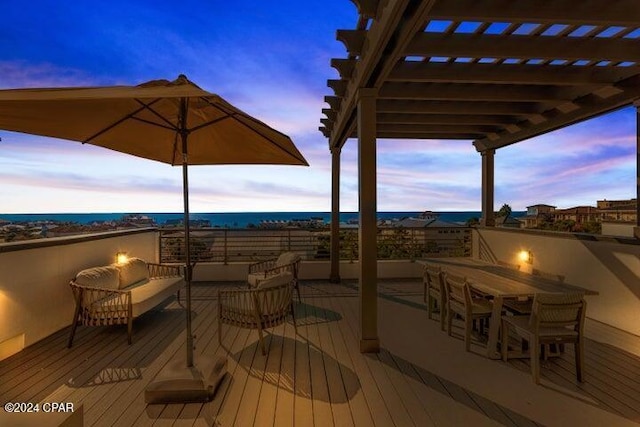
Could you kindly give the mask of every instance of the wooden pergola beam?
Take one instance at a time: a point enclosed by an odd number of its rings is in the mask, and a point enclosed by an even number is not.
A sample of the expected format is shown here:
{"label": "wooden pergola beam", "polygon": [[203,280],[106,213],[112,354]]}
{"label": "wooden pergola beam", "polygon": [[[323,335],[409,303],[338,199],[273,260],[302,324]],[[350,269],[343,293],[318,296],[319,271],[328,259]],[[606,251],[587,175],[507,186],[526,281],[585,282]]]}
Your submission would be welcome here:
{"label": "wooden pergola beam", "polygon": [[[335,108],[338,112],[335,125],[329,138],[329,147],[342,146],[351,135],[355,126],[355,110],[356,106],[355,95],[359,88],[368,87],[369,81],[393,36],[394,30],[400,22],[410,0],[395,0],[378,9],[376,18],[366,33],[367,40],[366,47],[364,44],[358,49],[360,58],[354,71],[354,77],[349,80],[344,102],[341,103],[340,108]],[[339,29],[336,37],[341,37]]]}
{"label": "wooden pergola beam", "polygon": [[431,18],[441,20],[494,22],[531,23],[552,24],[556,23],[581,25],[586,24],[605,26],[636,26],[638,22],[638,0],[617,0],[613,1],[591,0],[555,0],[551,1],[529,0],[495,0],[489,3],[475,0],[456,0],[454,1],[438,1],[431,11]]}
{"label": "wooden pergola beam", "polygon": [[640,51],[637,40],[620,38],[616,39],[607,38],[555,37],[533,36],[507,36],[495,35],[424,33],[417,33],[404,52],[405,56],[411,56],[468,58],[513,58],[550,60],[559,59],[565,60],[616,61],[625,61],[640,62]]}
{"label": "wooden pergola beam", "polygon": [[610,112],[629,104],[629,99],[640,98],[640,75],[619,84],[625,92],[603,99],[592,94],[573,101],[578,108],[562,113],[552,110],[542,114],[546,120],[539,124],[530,123],[523,126],[519,131],[512,134],[505,133],[499,134],[499,138],[492,140],[485,138],[477,140],[473,143],[478,151],[503,147],[555,130],[565,127],[591,117]]}
{"label": "wooden pergola beam", "polygon": [[515,124],[519,120],[507,115],[489,115],[457,114],[421,114],[399,113],[378,113],[377,118],[377,123],[382,124],[390,123],[407,124],[456,125],[500,125]]}
{"label": "wooden pergola beam", "polygon": [[378,132],[383,133],[387,132],[392,133],[417,134],[430,134],[434,133],[447,134],[468,134],[485,135],[491,133],[500,132],[500,127],[489,125],[475,125],[453,124],[448,125],[438,124],[420,124],[378,123]]}
{"label": "wooden pergola beam", "polygon": [[404,61],[399,63],[388,77],[388,81],[403,82],[465,83],[484,84],[513,84],[569,86],[574,85],[603,85],[612,84],[638,73],[637,67],[612,67],[548,66],[517,64],[437,63]]}
{"label": "wooden pergola beam", "polygon": [[490,115],[502,114],[505,115],[537,115],[551,107],[551,105],[536,103],[514,102],[511,100],[504,102],[451,101],[410,100],[379,99],[377,105],[377,112],[396,113],[405,113],[446,114],[467,114]]}
{"label": "wooden pergola beam", "polygon": [[379,3],[379,0],[351,0],[356,6],[358,10],[359,15],[367,19],[373,19],[376,17]]}
{"label": "wooden pergola beam", "polygon": [[331,66],[337,70],[340,75],[341,79],[349,79],[352,75],[356,65],[356,60],[350,59],[342,59],[332,58],[331,61]]}
{"label": "wooden pergola beam", "polygon": [[[377,139],[403,139],[426,140],[464,140],[471,141],[486,137],[485,134],[479,133],[456,133],[434,132],[427,132],[419,133],[415,132],[407,133],[409,132],[389,131],[377,131]],[[357,138],[357,132],[353,132],[350,136],[352,138]]]}
{"label": "wooden pergola beam", "polygon": [[568,101],[572,100],[575,96],[570,90],[565,90],[550,86],[487,85],[455,84],[441,85],[437,84],[403,83],[392,82],[384,85],[380,90],[379,99],[435,100],[474,101],[512,101],[516,102],[523,101],[545,102]]}

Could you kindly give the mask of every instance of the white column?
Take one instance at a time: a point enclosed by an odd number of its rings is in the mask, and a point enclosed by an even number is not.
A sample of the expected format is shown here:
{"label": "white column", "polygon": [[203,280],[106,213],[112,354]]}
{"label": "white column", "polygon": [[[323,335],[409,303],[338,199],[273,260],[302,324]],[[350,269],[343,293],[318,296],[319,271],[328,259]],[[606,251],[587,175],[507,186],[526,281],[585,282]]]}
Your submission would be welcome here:
{"label": "white column", "polygon": [[482,217],[481,226],[495,226],[494,211],[494,158],[495,150],[490,149],[481,152],[482,160],[482,178],[481,182],[482,188]]}
{"label": "white column", "polygon": [[340,246],[339,235],[340,227],[339,223],[340,205],[340,159],[341,149],[337,147],[331,148],[332,160],[332,192],[330,242],[330,282],[335,283],[340,283]]}
{"label": "white column", "polygon": [[357,109],[359,198],[359,288],[360,310],[360,349],[361,353],[378,352],[380,347],[377,329],[377,250],[376,153],[376,100],[377,92],[374,88],[359,89]]}

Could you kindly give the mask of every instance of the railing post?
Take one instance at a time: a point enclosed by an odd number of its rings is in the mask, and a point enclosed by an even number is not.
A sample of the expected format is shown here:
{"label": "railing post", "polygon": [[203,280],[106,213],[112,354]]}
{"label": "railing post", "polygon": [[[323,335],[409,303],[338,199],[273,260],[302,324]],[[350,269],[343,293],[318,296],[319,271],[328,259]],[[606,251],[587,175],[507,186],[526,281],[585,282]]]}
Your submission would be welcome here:
{"label": "railing post", "polygon": [[224,228],[223,233],[223,239],[224,243],[223,248],[223,261],[224,265],[227,265],[228,263],[228,253],[227,238],[227,234],[228,230]]}

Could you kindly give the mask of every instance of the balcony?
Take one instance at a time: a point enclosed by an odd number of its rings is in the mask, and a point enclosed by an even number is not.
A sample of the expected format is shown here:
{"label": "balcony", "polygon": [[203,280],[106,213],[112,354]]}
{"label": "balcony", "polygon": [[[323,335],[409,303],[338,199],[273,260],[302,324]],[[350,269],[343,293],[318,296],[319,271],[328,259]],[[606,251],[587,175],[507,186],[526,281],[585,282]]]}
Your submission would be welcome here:
{"label": "balcony", "polygon": [[471,354],[464,352],[460,328],[452,339],[440,331],[438,322],[427,320],[422,294],[421,269],[413,260],[379,260],[378,293],[379,331],[382,350],[377,356],[359,353],[357,260],[345,259],[341,265],[342,284],[327,283],[328,261],[307,258],[301,268],[303,303],[296,305],[300,333],[296,336],[290,323],[276,328],[268,338],[270,353],[264,358],[257,349],[257,332],[222,326],[224,348],[218,347],[215,298],[218,289],[241,286],[247,263],[229,258],[226,262],[204,262],[196,268],[194,295],[196,353],[228,355],[230,373],[212,402],[205,404],[171,405],[145,405],[143,389],[168,362],[183,357],[185,330],[183,308],[173,299],[134,322],[134,344],[128,347],[123,327],[80,327],[73,349],[65,349],[73,307],[67,281],[81,268],[112,262],[116,252],[125,251],[134,256],[158,260],[162,253],[159,232],[153,229],[1,246],[0,261],[2,274],[0,352],[5,360],[0,361],[0,395],[3,401],[72,402],[77,409],[82,404],[85,425],[124,425],[161,423],[223,425],[304,425],[315,424],[394,425],[534,425],[622,425],[640,422],[640,340],[636,315],[638,311],[637,287],[639,246],[632,240],[616,240],[566,234],[480,229],[469,230],[471,256],[497,262],[511,262],[518,249],[526,248],[534,254],[534,268],[564,276],[564,280],[601,293],[588,299],[585,384],[575,382],[572,351],[543,363],[541,387],[532,384],[527,361],[511,360],[507,363],[486,358],[481,346],[474,343]]}

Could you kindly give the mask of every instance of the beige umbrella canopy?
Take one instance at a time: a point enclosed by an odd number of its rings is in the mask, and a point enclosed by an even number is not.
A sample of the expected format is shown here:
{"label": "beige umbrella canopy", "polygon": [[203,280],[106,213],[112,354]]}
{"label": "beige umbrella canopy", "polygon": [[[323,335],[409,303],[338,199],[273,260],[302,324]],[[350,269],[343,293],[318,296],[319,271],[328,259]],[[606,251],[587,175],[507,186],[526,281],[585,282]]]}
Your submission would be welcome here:
{"label": "beige umbrella canopy", "polygon": [[188,165],[245,164],[268,164],[309,165],[288,137],[231,105],[219,96],[203,90],[181,74],[175,81],[155,80],[136,86],[18,89],[0,91],[0,129],[72,140],[104,147],[124,153],[183,167],[187,307],[187,367],[193,366],[193,348],[191,328],[191,300],[190,296],[191,264],[189,237]]}
{"label": "beige umbrella canopy", "polygon": [[[276,164],[309,165],[288,137],[236,108],[217,95],[204,91],[181,74],[175,81],[157,80],[134,86],[0,90],[0,129],[72,140],[104,147],[121,152],[174,165],[183,164],[180,134],[184,129],[188,134],[188,163],[192,165],[235,164]],[[181,123],[183,103],[187,103],[184,128]]]}

